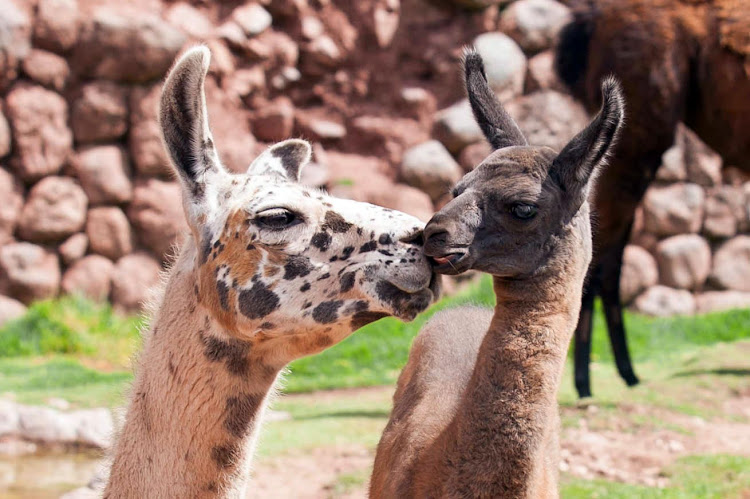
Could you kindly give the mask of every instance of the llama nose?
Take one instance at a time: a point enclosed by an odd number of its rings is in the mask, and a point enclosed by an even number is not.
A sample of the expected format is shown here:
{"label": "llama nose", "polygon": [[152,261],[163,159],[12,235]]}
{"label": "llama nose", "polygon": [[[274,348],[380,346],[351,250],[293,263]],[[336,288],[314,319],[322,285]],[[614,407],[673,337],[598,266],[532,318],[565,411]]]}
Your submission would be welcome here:
{"label": "llama nose", "polygon": [[410,244],[415,245],[420,247],[424,246],[424,233],[422,229],[419,229],[411,233],[400,238],[399,241],[406,244]]}
{"label": "llama nose", "polygon": [[425,252],[428,256],[441,256],[443,250],[442,249],[448,241],[449,234],[447,228],[441,219],[435,219],[438,217],[434,217],[427,225],[424,230]]}

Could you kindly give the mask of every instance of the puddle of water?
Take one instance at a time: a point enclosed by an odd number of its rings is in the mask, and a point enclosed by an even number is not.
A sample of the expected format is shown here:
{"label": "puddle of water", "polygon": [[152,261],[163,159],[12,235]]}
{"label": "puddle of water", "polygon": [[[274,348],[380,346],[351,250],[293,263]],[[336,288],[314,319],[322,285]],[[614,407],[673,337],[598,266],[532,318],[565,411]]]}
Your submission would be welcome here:
{"label": "puddle of water", "polygon": [[83,453],[67,454],[60,453],[10,457],[0,457],[0,499],[57,499],[61,494],[82,486],[86,485],[94,475],[101,462],[100,455]]}

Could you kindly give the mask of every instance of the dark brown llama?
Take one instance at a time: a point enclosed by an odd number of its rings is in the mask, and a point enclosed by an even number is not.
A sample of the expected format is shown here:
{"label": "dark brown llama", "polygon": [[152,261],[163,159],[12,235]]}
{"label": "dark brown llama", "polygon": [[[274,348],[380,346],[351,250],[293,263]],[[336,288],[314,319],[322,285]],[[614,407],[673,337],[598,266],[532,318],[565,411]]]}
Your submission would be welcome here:
{"label": "dark brown llama", "polygon": [[637,384],[627,347],[619,289],[623,251],[629,237],[635,211],[660,164],[662,153],[673,144],[676,124],[681,120],[730,163],[750,171],[750,0],[575,0],[570,2],[575,18],[563,30],[557,47],[556,70],[575,95],[592,110],[600,104],[599,82],[605,75],[614,74],[622,83],[630,119],[610,164],[598,180],[594,201],[597,218],[594,234],[594,254],[575,338],[575,384],[580,397],[590,396],[589,363],[594,297],[601,296],[618,371],[629,386]]}
{"label": "dark brown llama", "polygon": [[623,104],[618,84],[610,79],[602,83],[603,105],[597,117],[558,153],[547,147],[531,146],[496,98],[486,80],[481,57],[472,51],[465,56],[465,86],[476,119],[494,151],[453,188],[453,198],[426,225],[424,253],[432,257],[440,273],[457,274],[473,268],[492,275],[497,304],[494,311],[469,306],[438,312],[418,334],[398,382],[391,417],[378,446],[370,487],[371,498],[559,498],[559,416],[557,395],[568,348],[578,319],[583,283],[592,255],[588,194],[590,186],[614,142],[623,117]]}

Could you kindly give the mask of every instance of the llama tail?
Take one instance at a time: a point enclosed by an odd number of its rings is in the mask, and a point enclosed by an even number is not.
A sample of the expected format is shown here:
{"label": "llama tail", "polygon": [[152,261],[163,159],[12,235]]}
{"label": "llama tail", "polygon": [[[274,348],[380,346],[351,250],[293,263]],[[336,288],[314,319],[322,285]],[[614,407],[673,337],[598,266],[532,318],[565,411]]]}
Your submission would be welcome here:
{"label": "llama tail", "polygon": [[578,99],[585,99],[584,82],[588,64],[589,45],[595,28],[596,12],[597,10],[592,0],[572,1],[573,19],[560,32],[557,44],[555,48],[555,59],[554,64],[555,70],[563,82]]}

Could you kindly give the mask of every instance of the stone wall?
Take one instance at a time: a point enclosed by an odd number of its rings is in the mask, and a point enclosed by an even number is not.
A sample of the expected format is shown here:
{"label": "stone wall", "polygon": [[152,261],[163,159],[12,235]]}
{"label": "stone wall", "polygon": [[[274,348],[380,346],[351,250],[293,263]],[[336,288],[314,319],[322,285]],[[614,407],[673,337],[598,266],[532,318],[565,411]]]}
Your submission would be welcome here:
{"label": "stone wall", "polygon": [[[558,29],[570,18],[568,8],[553,0],[479,1],[378,0],[355,2],[345,0],[171,1],[161,0],[0,0],[0,196],[0,322],[20,314],[30,302],[70,292],[111,301],[120,311],[137,311],[186,228],[181,208],[179,187],[169,172],[155,113],[162,79],[177,53],[196,42],[206,43],[213,53],[207,86],[207,100],[213,133],[222,159],[233,171],[242,172],[265,146],[291,136],[300,136],[314,142],[314,161],[303,173],[303,183],[327,188],[333,195],[366,201],[405,211],[425,220],[446,201],[448,187],[489,152],[471,115],[458,70],[462,47],[472,42],[485,58],[490,83],[533,143],[560,147],[589,120],[586,112],[564,92],[553,73],[551,46]],[[688,242],[655,241],[673,234],[700,233],[712,239],[700,247],[717,249],[717,237],[728,237],[726,209],[749,191],[735,186],[720,187],[715,167],[706,180],[674,153],[664,160],[678,163],[666,179],[679,185],[649,193],[650,204],[661,206],[662,199],[690,199],[686,208],[667,206],[668,216],[646,209],[638,240],[650,253],[629,248],[627,261],[640,277],[628,278],[630,298],[639,303],[658,292],[654,258],[659,255],[661,282],[693,291],[707,289],[703,269],[693,270],[693,259],[682,258],[686,245],[702,245],[691,235]],[[724,253],[733,259],[745,239],[739,238],[718,249],[711,274],[719,272]],[[732,287],[726,276],[709,279],[717,287]],[[748,230],[745,222],[737,223],[732,235]],[[689,222],[675,223],[686,209]],[[695,311],[695,304],[675,311]]]}
{"label": "stone wall", "polygon": [[731,308],[750,307],[750,176],[731,166],[723,167],[721,158],[707,147],[692,131],[682,126],[678,128],[675,145],[663,155],[662,164],[638,211],[630,243],[625,250],[621,289],[622,299],[638,311],[652,315],[664,315],[701,313]]}

